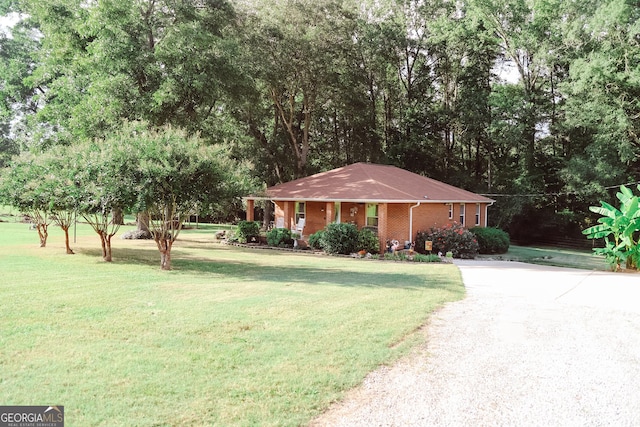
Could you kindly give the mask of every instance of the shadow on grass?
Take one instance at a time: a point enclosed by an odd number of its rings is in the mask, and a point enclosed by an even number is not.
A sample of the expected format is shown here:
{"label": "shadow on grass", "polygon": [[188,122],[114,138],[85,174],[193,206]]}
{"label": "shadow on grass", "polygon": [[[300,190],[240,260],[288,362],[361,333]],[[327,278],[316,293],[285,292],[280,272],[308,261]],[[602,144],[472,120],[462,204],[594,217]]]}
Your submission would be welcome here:
{"label": "shadow on grass", "polygon": [[[378,287],[412,290],[424,290],[425,288],[455,290],[451,287],[458,283],[455,275],[443,274],[435,274],[427,275],[407,273],[390,273],[374,269],[370,272],[351,271],[347,268],[328,268],[301,266],[270,266],[260,265],[250,262],[227,260],[223,261],[181,253],[173,255],[172,264],[175,273],[179,274],[183,272],[193,274],[210,275],[214,281],[217,277],[235,278],[239,281],[258,281],[278,283],[300,283],[313,285],[380,288]],[[159,252],[153,249],[139,248],[115,248],[113,252],[114,263],[141,265],[159,268],[160,259]],[[95,257],[101,257],[101,249],[85,248],[77,252],[85,255]],[[275,251],[269,255],[288,255]],[[249,256],[255,253],[248,251]],[[362,260],[362,262],[378,262]]]}

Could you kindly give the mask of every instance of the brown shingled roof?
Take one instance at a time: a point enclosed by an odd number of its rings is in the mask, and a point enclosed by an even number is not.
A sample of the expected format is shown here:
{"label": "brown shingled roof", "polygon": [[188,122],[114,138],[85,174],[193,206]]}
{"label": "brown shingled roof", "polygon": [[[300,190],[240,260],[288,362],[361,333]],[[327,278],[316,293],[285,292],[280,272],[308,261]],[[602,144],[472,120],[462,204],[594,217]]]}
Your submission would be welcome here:
{"label": "brown shingled roof", "polygon": [[335,201],[378,202],[404,203],[415,202],[447,202],[490,203],[494,200],[476,194],[393,166],[362,163],[356,163],[350,165],[271,187],[266,190],[269,199],[274,200]]}

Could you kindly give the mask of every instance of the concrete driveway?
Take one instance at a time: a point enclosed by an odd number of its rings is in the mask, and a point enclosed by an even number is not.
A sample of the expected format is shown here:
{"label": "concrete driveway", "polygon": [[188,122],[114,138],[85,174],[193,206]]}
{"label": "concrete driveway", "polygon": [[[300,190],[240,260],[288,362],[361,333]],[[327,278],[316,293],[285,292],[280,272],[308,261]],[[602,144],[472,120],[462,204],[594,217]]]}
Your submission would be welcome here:
{"label": "concrete driveway", "polygon": [[554,301],[560,304],[583,306],[640,313],[640,273],[614,273],[563,268],[513,262],[495,261],[473,261],[455,260],[456,265],[460,268],[465,286],[470,295],[478,294],[483,295],[497,294],[505,296],[526,298],[531,301]]}
{"label": "concrete driveway", "polygon": [[427,342],[418,351],[391,367],[383,367],[369,375],[361,386],[316,420],[311,425],[353,426],[640,426],[640,274],[595,272],[533,265],[513,262],[456,261],[468,292],[467,299],[448,305],[434,315],[424,332]]}

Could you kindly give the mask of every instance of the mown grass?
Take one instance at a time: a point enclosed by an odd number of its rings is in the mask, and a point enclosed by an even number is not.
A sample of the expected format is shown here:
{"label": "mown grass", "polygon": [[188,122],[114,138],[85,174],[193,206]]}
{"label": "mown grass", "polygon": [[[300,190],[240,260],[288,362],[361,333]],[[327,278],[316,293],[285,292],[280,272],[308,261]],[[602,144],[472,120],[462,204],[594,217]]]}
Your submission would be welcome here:
{"label": "mown grass", "polygon": [[604,257],[595,255],[593,252],[586,250],[576,250],[553,248],[545,248],[516,246],[512,245],[507,253],[500,255],[480,256],[479,259],[487,258],[511,261],[518,261],[528,263],[591,270],[611,271]]}
{"label": "mown grass", "polygon": [[154,242],[114,240],[114,263],[101,262],[98,239],[85,224],[77,228],[76,255],[65,255],[61,231],[52,227],[47,249],[38,247],[36,234],[24,223],[0,222],[0,300],[0,403],[7,405],[64,404],[67,426],[250,425],[304,425],[380,364],[393,362],[422,339],[416,331],[441,304],[463,298],[464,291],[458,271],[454,265],[398,263],[236,248],[214,243],[212,227],[184,231],[174,248],[173,271],[161,272]]}

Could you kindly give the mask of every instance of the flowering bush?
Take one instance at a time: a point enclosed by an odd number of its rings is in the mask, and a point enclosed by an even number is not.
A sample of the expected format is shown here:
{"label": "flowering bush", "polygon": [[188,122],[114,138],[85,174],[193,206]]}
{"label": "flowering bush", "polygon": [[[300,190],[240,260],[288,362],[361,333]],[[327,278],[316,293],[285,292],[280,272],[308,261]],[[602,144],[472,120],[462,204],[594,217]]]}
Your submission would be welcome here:
{"label": "flowering bush", "polygon": [[425,241],[432,241],[432,253],[443,253],[452,252],[454,258],[474,259],[478,254],[480,248],[474,235],[462,225],[455,222],[453,223],[440,228],[432,228],[426,231],[421,231],[417,233],[416,240],[416,250],[421,253],[428,253],[425,250]]}

